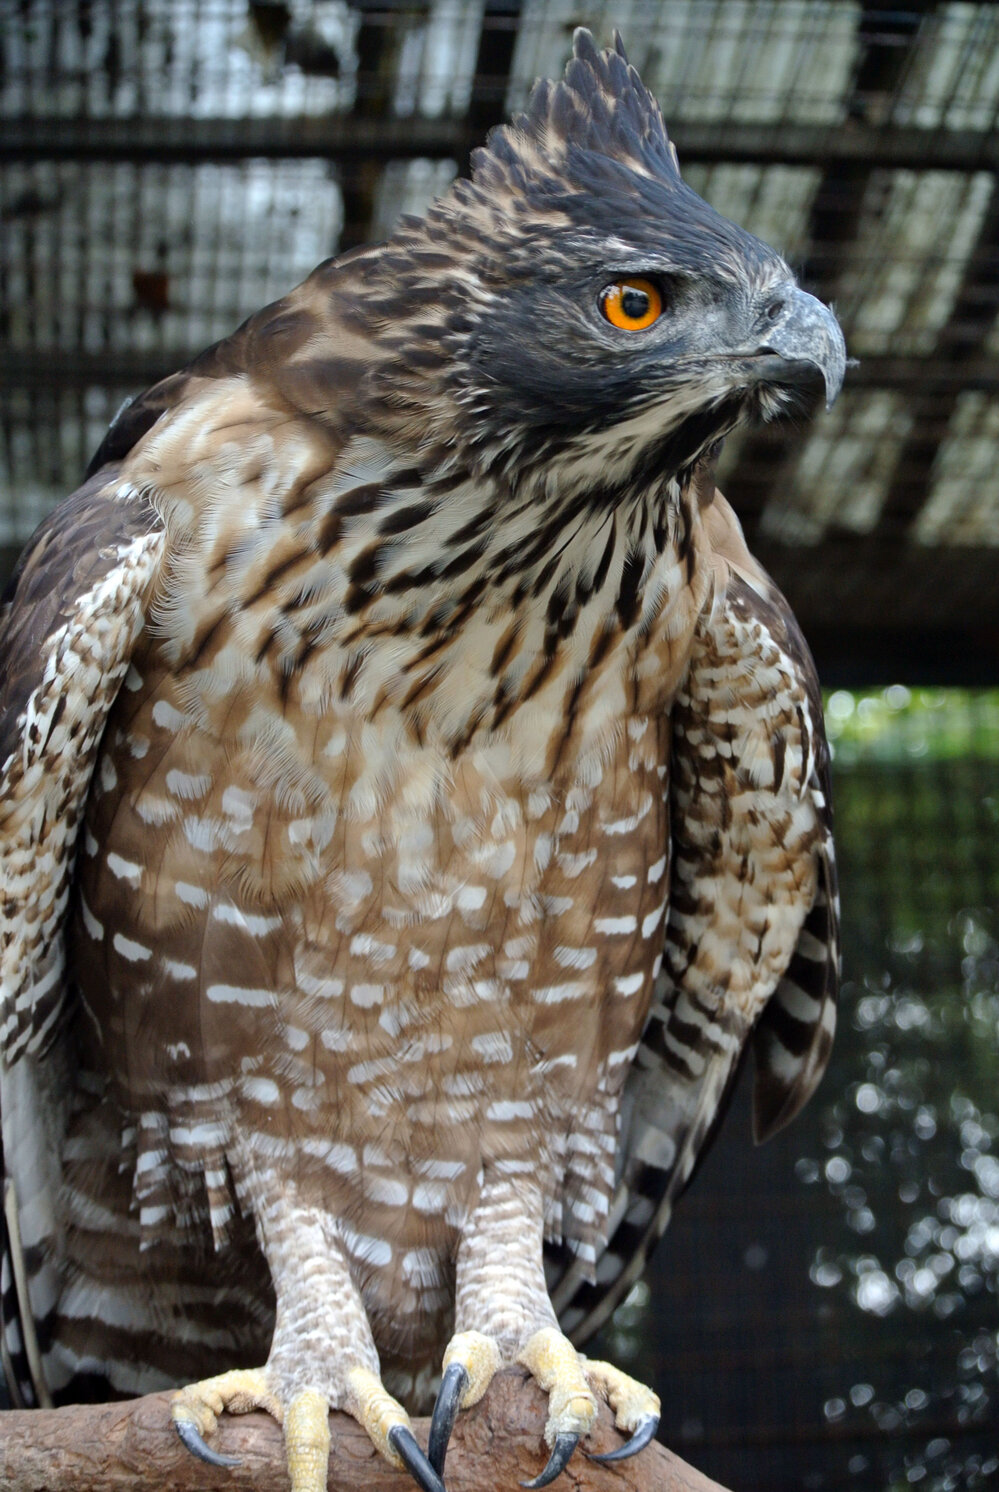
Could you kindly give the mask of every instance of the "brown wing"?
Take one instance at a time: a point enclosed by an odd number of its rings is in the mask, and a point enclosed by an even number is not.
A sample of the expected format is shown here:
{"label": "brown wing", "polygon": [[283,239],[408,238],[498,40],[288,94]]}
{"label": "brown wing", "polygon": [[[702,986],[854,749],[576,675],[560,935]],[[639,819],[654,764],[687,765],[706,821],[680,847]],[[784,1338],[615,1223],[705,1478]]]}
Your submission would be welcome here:
{"label": "brown wing", "polygon": [[583,1339],[599,1327],[637,1278],[716,1130],[747,1047],[756,1054],[755,1125],[757,1138],[766,1138],[795,1115],[819,1081],[831,1048],[838,980],[838,908],[831,826],[828,756],[817,679],[810,654],[784,598],[747,552],[736,519],[720,495],[705,518],[713,548],[714,594],[699,621],[686,683],[674,703],[671,771],[672,887],[663,966],[650,1019],[626,1090],[618,1186],[608,1248],[597,1268],[597,1282],[559,1291],[565,1328]]}
{"label": "brown wing", "polygon": [[59,1180],[59,1139],[71,1088],[70,1059],[58,1040],[66,1001],[64,926],[71,888],[77,834],[107,713],[125,675],[162,557],[164,538],[161,522],[148,501],[132,489],[117,490],[113,471],[105,471],[62,504],[34,535],[5,594],[0,612],[0,911],[0,1115],[3,1143],[4,1213],[0,1233],[3,1257],[0,1303],[3,1357],[12,1388],[28,1403],[40,1378],[35,1322],[43,1321],[56,1296],[52,1267],[42,1262],[53,1227]]}
{"label": "brown wing", "polygon": [[0,914],[0,1047],[9,1066],[25,1051],[41,1051],[55,1026],[60,1002],[60,932],[67,901],[76,833],[104,720],[124,676],[162,554],[164,530],[149,501],[132,490],[120,496],[106,478],[90,480],[42,525],[29,545],[6,593],[0,618],[0,842],[3,903]]}
{"label": "brown wing", "polygon": [[[328,304],[331,287],[343,274],[346,267],[372,251],[359,249],[334,261],[324,261],[294,291],[250,316],[232,334],[204,350],[184,368],[172,374],[121,406],[87,467],[87,480],[109,464],[119,464],[165,413],[176,407],[207,382],[242,374],[260,385],[268,385],[301,411],[315,414],[329,405],[331,389],[337,380],[336,351],[342,352],[348,340],[341,327],[337,338],[328,336]],[[359,364],[342,368],[338,394],[345,395],[360,376]],[[293,359],[308,345],[309,354],[300,368]]]}

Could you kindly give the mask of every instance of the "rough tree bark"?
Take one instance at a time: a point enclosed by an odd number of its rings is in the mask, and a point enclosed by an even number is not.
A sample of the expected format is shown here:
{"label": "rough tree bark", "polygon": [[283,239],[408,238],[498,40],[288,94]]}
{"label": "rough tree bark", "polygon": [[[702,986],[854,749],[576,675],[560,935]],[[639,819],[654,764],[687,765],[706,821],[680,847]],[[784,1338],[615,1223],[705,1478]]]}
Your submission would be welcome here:
{"label": "rough tree bark", "polygon": [[[168,1393],[115,1404],[0,1413],[0,1486],[7,1492],[214,1492],[287,1492],[280,1429],[260,1412],[238,1418],[226,1416],[215,1445],[242,1458],[242,1466],[232,1470],[209,1467],[191,1457],[180,1444],[169,1421]],[[483,1401],[457,1420],[445,1470],[449,1492],[514,1492],[520,1482],[538,1474],[546,1459],[541,1437],[546,1401],[539,1388],[516,1371],[500,1373]],[[660,1445],[652,1445],[632,1460],[601,1468],[578,1451],[558,1484],[568,1492],[726,1492]],[[368,1492],[413,1492],[411,1479],[385,1465],[357,1424],[341,1413],[331,1416],[330,1489]],[[621,1443],[608,1409],[603,1408],[590,1446],[604,1452]],[[416,1436],[425,1446],[428,1421],[416,1421]]]}

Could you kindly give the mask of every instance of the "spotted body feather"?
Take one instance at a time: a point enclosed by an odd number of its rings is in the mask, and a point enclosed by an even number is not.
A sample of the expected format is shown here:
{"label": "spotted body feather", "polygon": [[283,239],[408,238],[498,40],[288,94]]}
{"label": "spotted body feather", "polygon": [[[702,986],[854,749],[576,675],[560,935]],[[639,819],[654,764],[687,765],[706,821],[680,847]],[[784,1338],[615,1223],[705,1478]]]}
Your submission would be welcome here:
{"label": "spotted body feather", "polygon": [[[837,914],[825,747],[813,666],[783,599],[753,561],[711,474],[719,440],[737,423],[790,408],[817,374],[833,397],[843,374],[843,342],[829,312],[798,290],[779,256],[715,214],[683,184],[658,109],[619,50],[600,54],[582,33],[563,83],[539,86],[526,116],[492,135],[467,181],[380,246],[323,264],[300,288],[120,413],[81,488],[32,541],[4,606],[1,1091],[9,1212],[2,1304],[7,1363],[25,1398],[141,1391],[267,1360],[264,1369],[182,1392],[174,1416],[195,1445],[218,1402],[257,1403],[310,1425],[309,1468],[321,1464],[326,1404],[354,1412],[389,1459],[418,1467],[397,1395],[422,1402],[444,1363],[478,1396],[498,1362],[521,1360],[552,1390],[553,1467],[592,1422],[594,1391],[615,1393],[621,1427],[646,1435],[652,1397],[604,1365],[585,1375],[555,1318],[584,1336],[610,1311],[639,1270],[699,1158],[745,1051],[757,1051],[757,1129],[768,1134],[803,1104],[826,1064],[835,998]],[[296,1492],[318,1485],[288,1452]]]}

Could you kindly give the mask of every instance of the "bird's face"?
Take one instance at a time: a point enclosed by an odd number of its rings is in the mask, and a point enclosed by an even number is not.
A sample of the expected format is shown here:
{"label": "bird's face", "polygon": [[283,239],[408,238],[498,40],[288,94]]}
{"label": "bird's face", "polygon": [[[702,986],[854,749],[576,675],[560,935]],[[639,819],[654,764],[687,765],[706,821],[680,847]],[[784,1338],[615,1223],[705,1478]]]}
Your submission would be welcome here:
{"label": "bird's face", "polygon": [[518,458],[594,460],[608,479],[630,480],[637,467],[668,476],[681,475],[714,443],[747,419],[768,419],[808,402],[823,385],[829,403],[842,383],[845,355],[841,333],[829,309],[798,287],[788,269],[775,253],[717,267],[678,262],[678,254],[625,243],[618,236],[611,254],[589,238],[549,267],[540,254],[536,271],[494,285],[481,315],[467,328],[467,384],[483,423],[518,446]]}
{"label": "bird's face", "polygon": [[473,181],[460,183],[426,219],[430,237],[453,248],[456,272],[448,282],[443,318],[451,390],[462,405],[466,426],[485,458],[522,473],[544,463],[551,481],[578,487],[599,470],[604,487],[624,486],[641,476],[683,477],[705,451],[745,419],[770,418],[804,401],[823,382],[828,403],[838,394],[846,362],[842,334],[830,310],[801,290],[779,254],[717,213],[683,182],[657,106],[621,53],[597,53],[588,38],[579,41],[562,83],[538,85],[527,115],[493,134],[475,160]]}

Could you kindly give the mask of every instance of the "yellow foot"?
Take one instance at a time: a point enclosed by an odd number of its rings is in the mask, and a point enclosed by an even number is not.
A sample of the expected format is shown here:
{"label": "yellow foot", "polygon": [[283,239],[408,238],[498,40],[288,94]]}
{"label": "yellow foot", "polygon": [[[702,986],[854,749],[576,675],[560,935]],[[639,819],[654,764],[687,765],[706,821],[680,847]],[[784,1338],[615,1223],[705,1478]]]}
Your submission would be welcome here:
{"label": "yellow foot", "polygon": [[551,1327],[536,1332],[528,1341],[518,1357],[519,1363],[527,1368],[539,1385],[549,1393],[549,1412],[544,1432],[546,1443],[552,1448],[559,1436],[572,1434],[579,1438],[589,1432],[597,1415],[597,1401],[587,1381],[581,1358],[572,1344],[557,1328]]}
{"label": "yellow foot", "polygon": [[597,1402],[593,1389],[601,1393],[614,1411],[617,1428],[630,1432],[630,1439],[616,1450],[590,1458],[602,1462],[625,1460],[639,1451],[655,1436],[659,1421],[660,1401],[654,1393],[607,1362],[587,1362],[557,1329],[547,1327],[530,1338],[518,1359],[549,1394],[549,1412],[544,1435],[551,1452],[548,1463],[538,1477],[523,1486],[534,1489],[545,1487],[563,1471],[581,1438],[590,1432],[596,1418]]}
{"label": "yellow foot", "polygon": [[434,1406],[429,1434],[428,1459],[435,1472],[442,1476],[449,1441],[459,1409],[465,1409],[476,1403],[484,1394],[501,1364],[501,1356],[496,1340],[475,1330],[455,1334],[444,1353],[442,1383]]}
{"label": "yellow foot", "polygon": [[661,1406],[658,1396],[648,1388],[606,1361],[584,1361],[586,1375],[593,1387],[601,1393],[615,1413],[616,1427],[630,1435],[629,1441],[615,1450],[591,1459],[602,1462],[624,1460],[638,1452],[653,1439],[658,1428]]}
{"label": "yellow foot", "polygon": [[345,1374],[346,1394],[343,1408],[361,1424],[378,1450],[394,1466],[409,1473],[424,1492],[445,1492],[443,1481],[415,1440],[408,1415],[399,1403],[386,1391],[377,1375],[358,1365]]}
{"label": "yellow foot", "polygon": [[[311,1387],[295,1392],[285,1405],[270,1387],[266,1370],[235,1370],[182,1389],[174,1395],[171,1413],[181,1439],[192,1453],[210,1464],[229,1467],[239,1465],[239,1458],[215,1453],[204,1441],[213,1433],[221,1412],[243,1413],[259,1408],[271,1414],[284,1428],[287,1466],[293,1492],[326,1492],[330,1446],[329,1401],[325,1394]],[[384,1389],[377,1375],[359,1366],[346,1371],[342,1408],[361,1424],[378,1450],[392,1465],[409,1472],[423,1492],[445,1492],[444,1485],[415,1441],[406,1412]]]}
{"label": "yellow foot", "polygon": [[[542,1475],[524,1486],[537,1489],[545,1486],[563,1470],[582,1436],[589,1432],[597,1413],[597,1401],[587,1381],[580,1358],[566,1337],[556,1327],[542,1329],[530,1336],[517,1359],[549,1394],[549,1412],[544,1435],[552,1453]],[[442,1384],[434,1407],[429,1434],[428,1459],[435,1473],[442,1476],[449,1439],[459,1410],[470,1407],[482,1397],[503,1361],[496,1339],[474,1330],[456,1334],[444,1354]]]}
{"label": "yellow foot", "polygon": [[173,1396],[171,1414],[181,1439],[192,1453],[210,1464],[231,1467],[240,1464],[237,1457],[223,1455],[210,1449],[204,1440],[214,1432],[218,1417],[224,1410],[238,1414],[261,1408],[284,1426],[287,1463],[293,1492],[326,1492],[330,1440],[327,1398],[316,1390],[306,1389],[294,1395],[286,1406],[271,1392],[264,1369],[235,1370],[184,1388]]}
{"label": "yellow foot", "polygon": [[501,1365],[501,1357],[497,1343],[493,1338],[476,1331],[462,1332],[453,1337],[444,1354],[443,1367],[445,1374],[453,1364],[459,1364],[464,1369],[469,1382],[460,1397],[460,1409],[469,1408],[482,1398]]}
{"label": "yellow foot", "polygon": [[316,1390],[305,1389],[292,1397],[285,1411],[284,1424],[286,1459],[293,1492],[326,1492],[327,1485],[330,1441],[329,1418],[329,1406],[326,1397]]}
{"label": "yellow foot", "polygon": [[548,1462],[538,1477],[521,1485],[533,1489],[545,1487],[564,1470],[582,1437],[591,1429],[597,1415],[597,1402],[585,1376],[581,1358],[569,1340],[557,1328],[549,1327],[534,1333],[519,1354],[518,1360],[549,1395],[549,1410],[544,1435],[551,1452]]}
{"label": "yellow foot", "polygon": [[[565,1469],[580,1440],[591,1431],[597,1415],[597,1392],[603,1396],[614,1411],[617,1426],[632,1436],[624,1445],[593,1460],[618,1461],[634,1455],[653,1439],[658,1427],[660,1403],[654,1392],[605,1362],[587,1362],[555,1326],[533,1333],[516,1358],[549,1395],[549,1409],[544,1435],[551,1452],[547,1465],[537,1478],[522,1485],[535,1489],[546,1487]],[[433,1411],[429,1435],[428,1460],[435,1473],[442,1476],[448,1443],[458,1412],[478,1402],[503,1362],[496,1340],[475,1330],[456,1334],[444,1354],[442,1384]]]}

